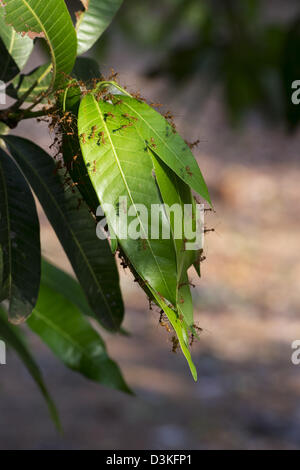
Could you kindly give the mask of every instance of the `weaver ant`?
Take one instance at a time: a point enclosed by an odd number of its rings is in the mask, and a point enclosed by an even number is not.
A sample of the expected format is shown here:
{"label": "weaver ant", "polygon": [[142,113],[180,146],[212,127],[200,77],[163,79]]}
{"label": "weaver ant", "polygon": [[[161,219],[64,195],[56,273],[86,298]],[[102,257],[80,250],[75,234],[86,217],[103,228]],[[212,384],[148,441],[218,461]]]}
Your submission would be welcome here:
{"label": "weaver ant", "polygon": [[172,352],[175,353],[176,353],[179,346],[179,341],[175,335],[173,335],[171,341],[172,339]]}

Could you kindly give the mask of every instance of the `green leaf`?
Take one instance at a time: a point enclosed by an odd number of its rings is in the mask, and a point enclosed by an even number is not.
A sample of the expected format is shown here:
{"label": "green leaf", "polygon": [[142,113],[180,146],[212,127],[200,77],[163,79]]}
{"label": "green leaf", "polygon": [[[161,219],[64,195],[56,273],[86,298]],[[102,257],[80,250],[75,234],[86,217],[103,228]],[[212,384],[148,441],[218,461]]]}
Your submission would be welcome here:
{"label": "green leaf", "polygon": [[41,282],[46,286],[59,293],[64,296],[71,302],[80,310],[82,314],[95,318],[97,318],[90,307],[82,290],[78,282],[71,276],[62,270],[58,268],[44,259],[42,259],[42,277]]}
{"label": "green leaf", "polygon": [[27,96],[26,101],[30,102],[43,93],[46,93],[50,86],[51,85],[52,75],[50,72],[49,63],[43,65],[36,68],[28,74],[22,74],[14,79],[9,85],[6,90],[7,94],[13,98],[17,99],[26,94],[31,87],[35,84],[34,88],[31,92],[29,96]]}
{"label": "green leaf", "polygon": [[25,179],[11,158],[0,147],[0,242],[3,259],[3,269],[1,291],[1,299],[9,299],[9,320],[16,324],[23,322],[31,313],[37,301],[40,281],[41,261],[40,246],[39,223],[34,200],[30,189]]}
{"label": "green leaf", "polygon": [[[43,93],[46,94],[51,84],[52,77],[50,64],[47,63],[36,68],[27,74],[22,74],[13,80],[6,89],[7,94],[15,99],[19,98],[26,93],[35,84],[34,88],[26,99],[26,101],[31,102]],[[82,80],[88,83],[92,78],[100,78],[101,76],[97,62],[89,58],[82,57],[77,58],[71,75],[78,80]],[[79,101],[80,99],[81,91],[78,96]],[[46,101],[45,99],[41,102]]]}
{"label": "green leaf", "polygon": [[70,112],[73,116],[72,122],[69,126],[66,122],[63,127],[62,144],[62,151],[64,161],[73,180],[76,184],[85,202],[95,215],[99,205],[99,201],[96,193],[92,185],[82,157],[78,135],[77,118],[81,97],[81,92],[79,84],[76,87],[76,80],[80,81],[83,80],[88,87],[90,82],[92,84],[92,79],[97,79],[101,77],[98,65],[93,59],[85,58],[77,58],[72,74],[74,78],[69,84],[62,96],[63,101],[61,104],[64,112]]}
{"label": "green leaf", "polygon": [[43,150],[35,144],[23,138],[12,136],[2,136],[10,151],[25,175],[39,200],[63,247],[72,265],[76,275],[86,295],[92,309],[99,319],[103,326],[114,331],[118,330],[123,318],[123,305],[119,285],[118,272],[107,241],[98,239],[96,235],[96,228],[95,223],[84,203],[78,204],[81,195],[75,187],[71,188],[64,184],[64,171],[57,170],[54,160]]}
{"label": "green leaf", "polygon": [[77,57],[72,73],[72,75],[75,79],[83,81],[91,84],[93,79],[100,79],[102,75],[101,74],[98,63],[94,59],[87,57]]}
{"label": "green leaf", "polygon": [[[122,116],[121,108],[104,101],[98,101],[91,94],[84,97],[81,103],[78,118],[78,127],[81,138],[81,150],[92,182],[110,225],[118,237],[120,245],[136,271],[147,284],[151,285],[154,290],[170,302],[175,305],[176,301],[176,287],[177,275],[176,256],[172,239],[151,239],[151,217],[145,218],[140,212],[141,206],[146,207],[150,216],[152,204],[161,204],[160,196],[153,173],[153,164],[143,141],[133,126],[128,127],[129,121],[127,117]],[[128,228],[135,219],[140,227],[140,237],[137,241],[128,236],[122,237],[121,232],[123,227],[118,226],[117,219],[110,211],[106,212],[104,204],[109,204],[118,212],[122,214],[126,209],[120,206],[120,197],[134,213],[128,216]],[[168,220],[164,216],[161,224],[169,226]]]}
{"label": "green leaf", "polygon": [[57,411],[54,403],[46,387],[41,373],[39,368],[27,347],[20,333],[20,329],[9,324],[6,319],[6,314],[0,306],[0,338],[2,339],[15,350],[39,388],[48,406],[50,414],[57,428],[60,430],[61,427]]}
{"label": "green leaf", "polygon": [[188,329],[183,320],[180,319],[176,312],[175,312],[168,306],[166,304],[155,292],[151,289],[153,295],[157,303],[163,310],[167,316],[173,328],[177,335],[181,349],[187,361],[192,375],[195,381],[197,381],[197,371],[193,362],[191,356],[189,349],[188,336]]}
{"label": "green leaf", "polygon": [[122,96],[122,101],[118,100],[121,113],[132,115],[136,120],[135,127],[149,147],[155,152],[164,163],[168,166],[189,186],[211,204],[210,198],[206,184],[196,161],[190,149],[178,133],[174,131],[172,127],[162,115],[156,111],[146,103],[127,96]]}
{"label": "green leaf", "polygon": [[[79,309],[83,315],[93,318],[102,326],[101,322],[99,322],[99,318],[93,312],[89,305],[82,289],[76,279],[64,271],[60,269],[43,258],[42,259],[42,276],[41,281],[44,285],[49,287],[59,293],[63,295]],[[131,335],[121,327],[119,333],[126,336]]]}
{"label": "green leaf", "polygon": [[[173,211],[168,215],[172,229],[177,261],[177,300],[176,304],[178,312],[183,316],[190,329],[193,325],[193,306],[188,277],[187,270],[193,263],[197,256],[197,251],[191,250],[186,250],[186,243],[195,241],[186,238],[185,229],[185,224],[189,221],[185,219],[189,217],[188,211],[185,211],[184,205],[189,205],[191,209],[189,222],[195,232],[196,226],[195,213],[192,209],[194,206],[194,200],[190,189],[157,155],[154,151],[149,150],[153,161],[156,178],[164,203],[171,208],[175,206],[180,207],[184,216],[181,226],[175,227],[179,222]],[[176,233],[181,228],[182,237],[180,239]]]}
{"label": "green leaf", "polygon": [[[6,48],[3,43],[2,39],[0,37],[0,57],[1,67],[0,76],[0,80],[6,83],[7,82],[9,81],[19,73],[19,69],[17,65],[8,52]],[[2,94],[3,93],[4,89],[1,89]],[[2,66],[3,63],[3,68]]]}
{"label": "green leaf", "polygon": [[[114,105],[106,101],[98,100],[91,94],[86,96],[81,102],[78,119],[82,153],[91,179],[109,223],[118,237],[118,241],[132,271],[137,279],[142,278],[141,286],[145,291],[165,312],[178,337],[183,352],[188,362],[195,380],[197,375],[190,355],[188,343],[188,330],[193,328],[193,308],[186,271],[195,256],[183,254],[183,238],[177,241],[172,236],[167,240],[161,238],[154,240],[151,233],[151,218],[147,220],[139,216],[139,204],[146,206],[150,215],[152,205],[166,203],[172,205],[175,201],[181,205],[192,200],[190,188],[158,157],[150,153],[149,148],[141,132],[138,118],[124,111],[122,104],[123,96],[115,99],[120,103]],[[148,234],[148,238],[135,240],[129,237],[125,240],[121,237],[118,225],[104,205],[108,203],[120,212],[124,209],[119,203],[121,196],[126,198],[128,202],[135,209],[133,217],[137,217],[144,234]],[[164,213],[163,227],[173,224]],[[128,226],[132,219],[128,216]]]}
{"label": "green leaf", "polygon": [[33,49],[33,40],[28,37],[23,37],[19,34],[16,33],[15,29],[11,26],[7,25],[4,19],[4,8],[0,8],[0,50],[1,66],[0,79],[6,81],[10,80],[21,71],[28,59]]}
{"label": "green leaf", "polygon": [[6,15],[5,18],[6,23],[12,25],[17,32],[25,33],[30,37],[44,37],[46,40],[50,49],[53,71],[50,89],[55,88],[64,80],[64,74],[69,74],[72,70],[75,61],[77,46],[76,33],[66,6],[64,0],[47,0],[46,7],[44,1],[36,0],[6,0],[4,6]]}
{"label": "green leaf", "polygon": [[177,308],[180,317],[182,316],[189,330],[192,331],[194,326],[194,312],[193,303],[189,281],[187,271],[183,271],[178,285]]}
{"label": "green leaf", "polygon": [[26,324],[46,343],[53,352],[67,367],[80,373],[86,377],[92,380],[127,393],[131,392],[124,380],[118,367],[115,362],[110,359],[107,353],[104,342],[77,308],[66,298],[47,286],[42,285],[40,291],[39,299],[33,314]]}
{"label": "green leaf", "polygon": [[82,2],[86,7],[85,11],[78,13],[78,20],[76,25],[78,45],[77,55],[80,55],[90,49],[110,24],[114,16],[122,4],[122,0],[86,0]]}

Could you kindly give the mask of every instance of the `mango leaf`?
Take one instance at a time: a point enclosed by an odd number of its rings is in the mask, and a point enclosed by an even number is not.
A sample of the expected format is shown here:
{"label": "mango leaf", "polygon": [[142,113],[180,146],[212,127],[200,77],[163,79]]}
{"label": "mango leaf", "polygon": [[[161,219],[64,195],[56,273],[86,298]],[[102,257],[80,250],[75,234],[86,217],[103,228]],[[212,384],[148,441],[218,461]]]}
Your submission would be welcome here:
{"label": "mango leaf", "polygon": [[[5,66],[1,67],[0,75],[0,78],[1,82],[5,82],[5,83],[9,81],[19,73],[19,69],[17,65],[8,52],[6,48],[3,43],[2,39],[0,37],[0,61],[2,66],[2,64]],[[3,92],[3,86],[1,83],[1,92]]]}
{"label": "mango leaf", "polygon": [[64,79],[64,74],[69,74],[72,70],[76,57],[77,43],[75,30],[66,6],[64,0],[47,0],[46,4],[38,0],[6,0],[4,6],[6,15],[5,18],[6,23],[13,26],[16,32],[25,33],[31,38],[38,37],[43,37],[47,42],[50,49],[53,71],[50,89],[56,88],[61,84]]}
{"label": "mango leaf", "polygon": [[9,299],[9,318],[11,322],[17,324],[23,322],[31,313],[37,301],[40,281],[41,261],[40,246],[39,223],[34,200],[30,189],[25,179],[9,155],[0,148],[0,242],[3,260],[3,267],[1,291],[1,299]]}
{"label": "mango leaf", "polygon": [[90,307],[82,290],[78,282],[71,276],[65,272],[49,262],[43,258],[42,261],[42,278],[41,280],[42,284],[63,295],[71,302],[80,310],[82,314],[92,317],[97,319],[97,318]]}
{"label": "mango leaf", "polygon": [[72,113],[73,117],[71,124],[65,124],[63,129],[62,142],[62,150],[64,161],[73,180],[77,186],[85,202],[95,215],[99,204],[99,200],[90,180],[81,152],[78,134],[77,119],[81,96],[81,91],[78,83],[76,87],[76,80],[80,81],[83,80],[88,87],[93,79],[97,79],[101,77],[98,65],[93,59],[79,57],[76,61],[72,74],[75,80],[70,82],[61,96],[63,101],[61,105],[63,112],[68,112]]}
{"label": "mango leaf", "polygon": [[[161,160],[154,151],[150,150],[149,151],[153,161],[156,179],[160,190],[163,201],[170,209],[175,209],[167,213],[172,229],[174,244],[176,252],[177,266],[177,299],[176,304],[178,312],[182,315],[188,326],[192,329],[193,323],[193,306],[188,277],[187,270],[195,260],[198,252],[186,250],[186,246],[187,242],[191,242],[195,240],[188,239],[185,233],[185,225],[189,222],[195,233],[196,227],[196,223],[193,211],[193,199],[190,188]],[[175,215],[180,208],[184,217],[181,218]],[[185,205],[189,205],[190,209],[190,213],[186,210]],[[189,217],[189,221],[185,219]]]}
{"label": "mango leaf", "polygon": [[110,24],[114,16],[122,4],[122,0],[84,0],[82,2],[85,7],[84,11],[78,13],[78,20],[76,25],[78,45],[77,55],[80,55],[90,49]]}
{"label": "mango leaf", "polygon": [[115,362],[110,359],[107,353],[105,345],[102,339],[91,326],[88,321],[72,303],[65,297],[54,290],[47,286],[41,285],[40,293],[37,305],[31,317],[27,322],[28,326],[46,343],[53,352],[66,366],[92,380],[127,393],[131,392],[124,380],[118,367]]}
{"label": "mango leaf", "polygon": [[156,302],[161,308],[167,316],[169,321],[177,335],[181,349],[187,361],[192,375],[195,381],[197,381],[197,371],[191,357],[190,351],[189,350],[188,329],[183,320],[179,318],[178,314],[175,312],[151,289],[151,290]]}
{"label": "mango leaf", "polygon": [[[118,237],[120,245],[136,271],[146,284],[151,286],[158,294],[175,305],[176,301],[176,287],[177,275],[176,256],[172,238],[166,239],[154,239],[151,234],[151,205],[155,204],[160,205],[161,201],[160,196],[153,173],[153,164],[144,142],[136,131],[134,126],[130,126],[128,118],[122,115],[122,108],[104,101],[98,101],[90,94],[85,96],[80,105],[78,120],[78,128],[80,136],[82,153],[92,182],[107,218],[114,232]],[[124,214],[128,215],[128,229],[136,222],[138,239],[134,239],[127,233],[122,234],[123,224],[118,224],[118,218],[110,211],[106,212],[104,204],[110,204],[115,211],[117,216]],[[169,224],[163,213],[162,225],[168,228]],[[143,208],[147,208],[148,214],[144,213]],[[125,205],[130,211],[129,216]]]}
{"label": "mango leaf", "polygon": [[19,34],[17,34],[14,28],[6,24],[4,17],[4,8],[0,8],[0,50],[1,66],[0,79],[5,81],[5,82],[10,80],[21,71],[28,59],[33,49],[33,40],[28,37],[23,37]]}
{"label": "mango leaf", "polygon": [[[35,86],[26,99],[26,101],[31,102],[37,97],[44,93],[46,94],[51,84],[52,76],[50,63],[47,63],[36,68],[28,74],[22,74],[13,80],[6,89],[8,95],[16,99],[27,93],[30,88],[35,84]],[[86,82],[90,81],[93,78],[100,78],[101,76],[97,62],[90,58],[81,57],[77,58],[71,75],[78,80],[82,80]],[[46,98],[40,102],[46,102]]]}
{"label": "mango leaf", "polygon": [[98,63],[94,59],[87,57],[77,57],[72,73],[72,77],[78,80],[81,80],[88,83],[91,83],[93,79],[100,79],[102,75],[101,74]]}
{"label": "mango leaf", "polygon": [[22,74],[14,79],[9,85],[6,89],[7,94],[13,98],[17,99],[26,94],[30,88],[32,88],[35,83],[35,86],[27,97],[25,101],[32,102],[36,98],[42,94],[47,92],[51,84],[52,76],[51,71],[49,67],[49,63],[43,65],[36,68],[28,74]]}
{"label": "mango leaf", "polygon": [[115,98],[122,114],[128,114],[136,120],[135,127],[145,141],[146,145],[154,151],[164,163],[168,166],[189,186],[211,204],[210,198],[206,184],[196,161],[189,147],[181,137],[172,127],[165,118],[146,103],[128,96],[122,96],[122,99]]}
{"label": "mango leaf", "polygon": [[[189,223],[194,234],[196,230],[195,209],[194,200],[189,186],[180,179],[158,156],[155,151],[149,149],[150,154],[153,162],[156,180],[159,187],[163,202],[171,208],[174,205],[180,206],[183,216],[181,220],[178,216],[175,220],[175,211],[170,213],[169,219],[171,224],[176,251],[178,270],[178,279],[180,279],[182,271],[183,271],[189,268],[195,259],[195,252],[192,250],[185,250],[185,242],[191,242],[195,240],[195,235],[192,239],[187,237],[185,230],[185,226]],[[175,233],[181,230],[181,237]],[[184,211],[186,205],[186,213]],[[187,208],[191,209],[188,212]],[[181,225],[174,225],[180,223]]]}
{"label": "mango leaf", "polygon": [[[76,279],[64,271],[55,266],[42,257],[42,276],[41,281],[44,285],[49,287],[59,293],[63,295],[78,308],[83,315],[93,318],[102,326],[101,323],[90,307],[80,285]],[[119,333],[126,336],[131,334],[122,327],[119,332]]]}
{"label": "mango leaf", "polygon": [[51,416],[57,428],[60,430],[61,427],[56,407],[47,389],[39,368],[31,354],[20,333],[20,329],[8,323],[6,319],[6,313],[0,306],[0,339],[3,339],[9,346],[15,350],[39,388],[47,404]]}
{"label": "mango leaf", "polygon": [[99,319],[102,325],[111,330],[118,331],[123,317],[123,305],[119,285],[118,272],[107,241],[98,239],[96,235],[96,228],[95,223],[84,203],[79,204],[80,194],[75,186],[71,188],[65,185],[64,170],[57,170],[54,160],[43,150],[35,144],[23,138],[12,136],[2,136],[10,151],[25,175],[41,204],[61,243],[72,265],[76,275],[86,295],[92,309]]}

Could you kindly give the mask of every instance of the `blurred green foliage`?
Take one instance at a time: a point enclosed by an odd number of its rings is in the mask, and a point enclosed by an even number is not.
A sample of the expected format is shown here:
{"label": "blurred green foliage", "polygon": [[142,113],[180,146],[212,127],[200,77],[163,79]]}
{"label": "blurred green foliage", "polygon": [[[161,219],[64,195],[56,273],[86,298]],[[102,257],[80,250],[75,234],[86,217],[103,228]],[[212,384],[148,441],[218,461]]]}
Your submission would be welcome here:
{"label": "blurred green foliage", "polygon": [[291,85],[294,80],[300,79],[300,5],[293,0],[242,0],[127,0],[117,18],[119,27],[129,40],[146,48],[156,50],[157,62],[149,67],[145,74],[151,77],[165,75],[180,89],[186,85],[187,81],[196,77],[209,79],[210,84],[221,83],[228,111],[233,123],[237,123],[253,110],[261,112],[271,122],[284,120],[290,129],[295,128],[300,120],[300,106],[293,105],[291,101],[292,90]]}

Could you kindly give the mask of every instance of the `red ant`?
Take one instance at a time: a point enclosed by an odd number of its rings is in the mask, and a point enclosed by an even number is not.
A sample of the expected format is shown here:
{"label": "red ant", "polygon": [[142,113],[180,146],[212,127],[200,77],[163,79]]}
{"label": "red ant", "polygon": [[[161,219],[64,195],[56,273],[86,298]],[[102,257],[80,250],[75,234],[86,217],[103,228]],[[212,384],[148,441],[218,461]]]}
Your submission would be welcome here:
{"label": "red ant", "polygon": [[129,119],[131,119],[135,121],[139,121],[138,120],[136,117],[132,116],[131,117],[128,113],[124,113],[123,115],[122,113],[122,117]]}
{"label": "red ant", "polygon": [[151,139],[151,144],[153,148],[157,148],[157,146],[154,141],[153,137],[151,137],[150,141]]}
{"label": "red ant", "polygon": [[90,141],[90,139],[94,139],[97,127],[95,124],[91,129],[91,132],[88,138]]}
{"label": "red ant", "polygon": [[86,135],[87,134],[83,133],[79,136],[81,139],[83,144],[87,143],[86,142]]}
{"label": "red ant", "polygon": [[172,338],[172,352],[175,353],[176,353],[179,345],[179,341],[176,337],[175,334]]}
{"label": "red ant", "polygon": [[198,138],[197,140],[191,143],[187,141],[185,141],[185,142],[191,150],[195,147],[199,145],[200,141]]}
{"label": "red ant", "polygon": [[133,123],[131,122],[126,125],[122,125],[120,129],[125,129],[133,126]]}
{"label": "red ant", "polygon": [[191,171],[189,166],[186,166],[185,168],[187,173],[188,173],[189,176],[193,176],[193,173]]}
{"label": "red ant", "polygon": [[101,130],[98,134],[98,138],[97,145],[98,145],[100,146],[101,140],[104,146],[106,143],[104,136],[104,132],[102,131]]}

